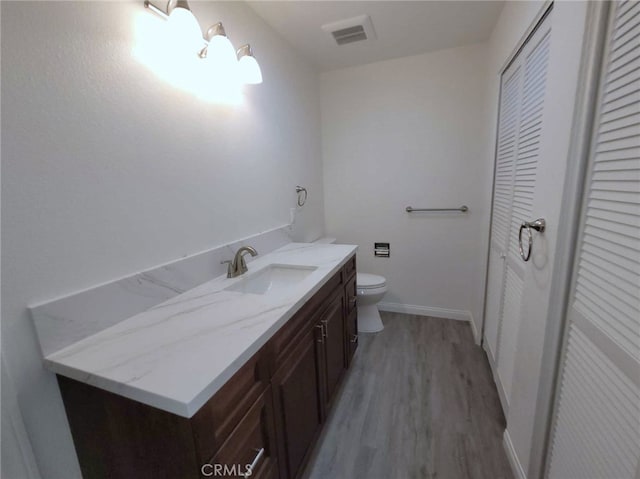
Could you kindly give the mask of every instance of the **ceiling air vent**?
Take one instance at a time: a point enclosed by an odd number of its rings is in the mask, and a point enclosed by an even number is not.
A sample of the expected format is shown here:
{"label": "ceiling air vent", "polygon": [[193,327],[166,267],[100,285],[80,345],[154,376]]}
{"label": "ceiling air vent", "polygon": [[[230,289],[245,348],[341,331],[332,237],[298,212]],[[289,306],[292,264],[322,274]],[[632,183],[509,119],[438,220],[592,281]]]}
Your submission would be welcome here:
{"label": "ceiling air vent", "polygon": [[331,32],[335,40],[338,45],[342,45],[348,43],[365,40],[368,38],[364,29],[361,24],[356,26],[346,28]]}
{"label": "ceiling air vent", "polygon": [[375,39],[375,32],[369,15],[360,15],[360,16],[323,25],[322,28],[325,32],[329,33],[338,45],[344,45],[350,43],[366,40]]}

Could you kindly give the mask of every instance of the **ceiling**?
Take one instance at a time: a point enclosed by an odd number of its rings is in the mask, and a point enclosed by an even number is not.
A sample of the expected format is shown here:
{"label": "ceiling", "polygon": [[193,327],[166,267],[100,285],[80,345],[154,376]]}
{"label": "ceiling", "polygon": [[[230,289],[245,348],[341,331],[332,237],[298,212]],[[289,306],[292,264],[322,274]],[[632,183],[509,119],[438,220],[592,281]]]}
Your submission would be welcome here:
{"label": "ceiling", "polygon": [[[504,1],[304,1],[248,1],[251,8],[312,62],[320,71],[324,71],[449,48],[483,41],[488,39],[502,9]],[[367,13],[371,18],[377,39],[338,46],[330,35],[322,30],[322,25],[357,16]]]}

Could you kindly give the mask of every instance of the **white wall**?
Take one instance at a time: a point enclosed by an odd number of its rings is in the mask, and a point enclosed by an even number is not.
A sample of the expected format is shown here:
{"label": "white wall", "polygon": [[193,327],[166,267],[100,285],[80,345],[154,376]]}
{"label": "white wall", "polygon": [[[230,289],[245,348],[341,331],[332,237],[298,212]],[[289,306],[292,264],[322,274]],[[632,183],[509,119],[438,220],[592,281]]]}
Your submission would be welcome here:
{"label": "white wall", "polygon": [[[322,130],[325,198],[325,220],[328,233],[342,242],[359,244],[358,271],[382,274],[387,278],[389,291],[382,301],[414,306],[429,313],[433,307],[471,313],[479,331],[482,317],[489,216],[489,194],[492,178],[492,162],[486,158],[488,131],[485,104],[487,48],[484,43],[333,71],[321,75]],[[469,214],[407,214],[404,207],[457,207],[463,204],[470,206]],[[380,241],[392,243],[390,259],[373,258],[373,244]]]}
{"label": "white wall", "polygon": [[43,369],[34,331],[25,306],[126,275],[290,222],[288,209],[295,204],[295,184],[307,185],[310,195],[294,229],[294,237],[309,241],[323,232],[323,204],[319,128],[320,118],[316,72],[243,3],[195,3],[192,7],[203,28],[221,19],[235,45],[250,41],[262,66],[265,83],[250,89],[241,105],[229,108],[206,102],[165,82],[132,56],[137,29],[149,14],[140,2],[2,2],[2,355],[13,378],[18,401],[42,476],[51,479],[69,479],[80,476],[59,393],[53,375]]}

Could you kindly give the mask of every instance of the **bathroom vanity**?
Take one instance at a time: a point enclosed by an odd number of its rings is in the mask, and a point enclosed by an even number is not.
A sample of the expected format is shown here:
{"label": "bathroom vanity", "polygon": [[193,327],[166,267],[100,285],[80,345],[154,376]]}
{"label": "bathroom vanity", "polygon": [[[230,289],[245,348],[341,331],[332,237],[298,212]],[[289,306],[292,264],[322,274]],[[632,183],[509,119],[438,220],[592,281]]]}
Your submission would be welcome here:
{"label": "bathroom vanity", "polygon": [[47,367],[56,372],[84,478],[194,478],[211,476],[246,477],[294,479],[300,477],[357,347],[356,269],[355,246],[342,245],[305,245],[292,243],[250,263],[248,273],[235,279],[217,278],[45,358]]}

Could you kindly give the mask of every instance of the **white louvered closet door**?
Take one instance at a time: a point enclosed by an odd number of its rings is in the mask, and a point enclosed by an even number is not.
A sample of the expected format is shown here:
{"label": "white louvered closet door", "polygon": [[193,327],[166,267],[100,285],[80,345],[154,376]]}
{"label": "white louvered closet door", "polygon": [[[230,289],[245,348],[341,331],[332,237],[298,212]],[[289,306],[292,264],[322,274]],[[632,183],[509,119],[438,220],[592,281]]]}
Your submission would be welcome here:
{"label": "white louvered closet door", "polygon": [[568,326],[552,434],[548,477],[555,479],[638,479],[640,475],[640,1],[613,3],[592,146],[568,316]]}
{"label": "white louvered closet door", "polygon": [[518,230],[521,223],[531,219],[537,179],[536,172],[540,142],[543,127],[542,123],[551,33],[550,13],[538,26],[516,57],[502,75],[501,98],[496,158],[488,290],[487,295],[487,321],[485,327],[485,335],[497,372],[500,392],[504,408],[508,407],[511,388],[521,310],[525,268],[518,249]]}
{"label": "white louvered closet door", "polygon": [[513,65],[503,73],[502,80],[495,170],[491,236],[490,247],[486,321],[484,334],[490,351],[495,361],[497,360],[504,282],[505,266],[504,262],[508,246],[512,197],[513,193],[513,174],[517,147],[521,94],[521,70],[520,65]]}

